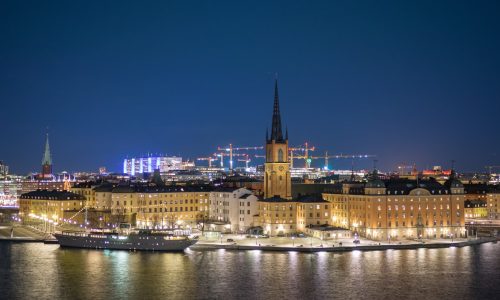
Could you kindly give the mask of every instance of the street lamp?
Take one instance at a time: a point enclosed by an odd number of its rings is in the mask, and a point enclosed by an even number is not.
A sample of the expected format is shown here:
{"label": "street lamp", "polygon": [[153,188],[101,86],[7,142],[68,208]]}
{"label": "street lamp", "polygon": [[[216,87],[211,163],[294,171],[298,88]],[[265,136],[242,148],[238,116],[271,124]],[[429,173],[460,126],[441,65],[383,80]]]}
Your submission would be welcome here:
{"label": "street lamp", "polygon": [[293,236],[292,235],[293,248],[294,246],[294,241],[295,237]]}

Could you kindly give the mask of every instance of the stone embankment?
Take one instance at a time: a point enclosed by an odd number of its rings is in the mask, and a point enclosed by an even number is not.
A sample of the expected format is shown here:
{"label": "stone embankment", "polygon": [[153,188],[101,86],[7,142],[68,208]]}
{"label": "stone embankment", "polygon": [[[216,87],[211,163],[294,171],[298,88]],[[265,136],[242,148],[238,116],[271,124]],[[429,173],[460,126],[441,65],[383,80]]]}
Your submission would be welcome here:
{"label": "stone embankment", "polygon": [[376,251],[393,249],[396,250],[403,249],[436,248],[459,247],[471,246],[491,242],[497,242],[499,238],[493,237],[489,238],[483,238],[465,241],[431,243],[433,242],[423,243],[397,244],[369,245],[344,246],[326,247],[314,247],[298,246],[294,247],[266,245],[239,245],[235,243],[229,244],[198,243],[195,245],[189,248],[193,250],[213,250],[217,249],[234,250],[251,250],[274,251],[284,251],[307,252],[345,252],[358,250],[363,251]]}

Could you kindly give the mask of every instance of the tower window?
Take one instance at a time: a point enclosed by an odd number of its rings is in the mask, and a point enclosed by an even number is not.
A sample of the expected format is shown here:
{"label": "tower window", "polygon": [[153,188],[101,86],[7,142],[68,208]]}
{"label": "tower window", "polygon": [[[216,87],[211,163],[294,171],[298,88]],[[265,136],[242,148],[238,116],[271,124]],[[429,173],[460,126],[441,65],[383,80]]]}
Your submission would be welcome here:
{"label": "tower window", "polygon": [[284,150],[280,149],[278,151],[278,160],[279,162],[283,162],[284,161],[283,156],[283,151]]}

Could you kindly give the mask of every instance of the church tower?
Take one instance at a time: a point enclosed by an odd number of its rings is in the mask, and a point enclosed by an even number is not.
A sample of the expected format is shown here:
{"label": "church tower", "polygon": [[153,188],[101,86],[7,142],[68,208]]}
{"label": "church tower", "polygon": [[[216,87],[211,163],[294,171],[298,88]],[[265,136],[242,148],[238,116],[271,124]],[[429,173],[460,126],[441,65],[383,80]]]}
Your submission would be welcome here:
{"label": "church tower", "polygon": [[268,132],[266,132],[266,156],[264,180],[264,198],[279,197],[285,199],[291,199],[291,185],[290,168],[288,144],[288,129],[284,139],[283,135],[279,105],[278,85],[276,79],[275,84],[274,106],[273,110],[271,136],[269,137]]}
{"label": "church tower", "polygon": [[52,177],[52,160],[50,150],[48,132],[46,136],[46,141],[44,154],[42,160],[42,172],[40,177],[43,179],[48,179]]}

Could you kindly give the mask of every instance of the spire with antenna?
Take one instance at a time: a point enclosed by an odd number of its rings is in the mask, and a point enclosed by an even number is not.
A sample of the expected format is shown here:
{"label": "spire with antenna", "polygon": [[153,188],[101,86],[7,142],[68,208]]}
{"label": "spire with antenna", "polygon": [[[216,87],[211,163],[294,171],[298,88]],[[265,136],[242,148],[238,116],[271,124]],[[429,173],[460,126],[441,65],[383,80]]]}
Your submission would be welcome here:
{"label": "spire with antenna", "polygon": [[274,103],[273,110],[272,123],[271,136],[271,140],[275,140],[277,142],[283,142],[283,136],[281,122],[281,118],[280,114],[279,103],[278,86],[277,79],[275,79],[275,90]]}
{"label": "spire with antenna", "polygon": [[48,179],[52,177],[52,160],[50,150],[49,139],[49,135],[47,131],[46,136],[45,151],[42,160],[42,169],[41,178],[44,179]]}
{"label": "spire with antenna", "polygon": [[52,165],[52,161],[51,157],[49,141],[49,135],[50,134],[46,133],[46,138],[45,149],[44,154],[42,160],[42,165]]}

